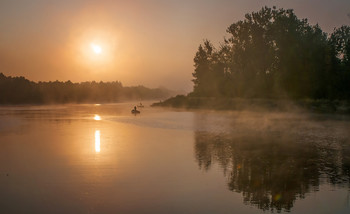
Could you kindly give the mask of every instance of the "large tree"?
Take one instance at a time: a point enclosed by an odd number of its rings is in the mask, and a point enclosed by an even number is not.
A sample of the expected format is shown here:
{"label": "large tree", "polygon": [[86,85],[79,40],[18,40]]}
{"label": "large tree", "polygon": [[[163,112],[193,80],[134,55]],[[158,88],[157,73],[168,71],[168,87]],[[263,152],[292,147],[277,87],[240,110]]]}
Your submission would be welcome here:
{"label": "large tree", "polygon": [[339,28],[335,28],[329,39],[330,53],[331,51],[330,61],[329,63],[333,73],[333,85],[341,98],[345,98],[350,99],[350,26],[342,26]]}
{"label": "large tree", "polygon": [[[194,59],[195,64],[194,81],[194,93],[200,96],[260,97],[317,98],[338,98],[340,89],[343,93],[343,98],[348,94],[345,83],[349,83],[348,74],[350,59],[349,27],[344,26],[334,32],[329,39],[318,25],[310,25],[306,19],[300,19],[290,10],[263,7],[260,11],[246,14],[244,20],[231,24],[227,30],[229,36],[217,51],[210,42],[206,41],[199,48]],[[336,74],[341,67],[342,73]],[[337,84],[343,85],[336,89]]]}

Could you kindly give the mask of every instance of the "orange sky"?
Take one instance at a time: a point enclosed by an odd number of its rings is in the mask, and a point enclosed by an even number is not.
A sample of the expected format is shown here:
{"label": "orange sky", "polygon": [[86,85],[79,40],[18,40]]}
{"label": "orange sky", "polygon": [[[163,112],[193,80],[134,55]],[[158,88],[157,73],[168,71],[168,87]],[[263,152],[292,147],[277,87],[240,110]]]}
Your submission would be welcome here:
{"label": "orange sky", "polygon": [[[200,43],[206,38],[217,44],[223,40],[226,28],[235,21],[242,20],[245,13],[255,11],[266,5],[294,9],[299,18],[308,18],[312,24],[319,23],[323,30],[331,32],[334,27],[338,27],[344,24],[350,25],[350,0],[344,0],[187,0],[140,0],[128,1],[106,0],[93,1],[89,0],[62,0],[58,1],[42,0],[0,0],[0,71],[6,75],[17,76],[21,75],[31,80],[40,81],[58,80],[63,81],[70,80],[74,82],[87,81],[120,81],[125,85],[144,85],[150,87],[164,86],[172,89],[190,91],[192,90],[193,57]],[[94,54],[90,46],[92,42],[101,45],[102,51],[101,55]]]}

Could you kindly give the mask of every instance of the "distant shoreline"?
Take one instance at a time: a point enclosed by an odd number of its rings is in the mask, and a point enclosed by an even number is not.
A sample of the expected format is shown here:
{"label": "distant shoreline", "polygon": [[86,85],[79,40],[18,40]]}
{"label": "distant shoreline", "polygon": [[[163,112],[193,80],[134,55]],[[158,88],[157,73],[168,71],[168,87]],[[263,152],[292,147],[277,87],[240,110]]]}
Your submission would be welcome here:
{"label": "distant shoreline", "polygon": [[138,99],[126,99],[122,100],[113,102],[85,102],[77,103],[79,102],[59,103],[53,103],[55,102],[47,103],[24,103],[10,104],[6,104],[0,103],[0,108],[4,108],[9,107],[9,108],[14,107],[24,107],[22,108],[29,107],[36,107],[49,106],[47,107],[54,106],[62,106],[79,105],[84,106],[84,105],[88,106],[93,105],[97,106],[104,105],[116,105],[129,104],[133,107],[138,105],[141,103],[145,106],[149,106],[154,103],[160,100],[161,99],[146,99],[141,101]]}
{"label": "distant shoreline", "polygon": [[110,82],[88,82],[74,83],[70,81],[62,82],[58,81],[42,82],[34,82],[22,77],[16,77],[6,76],[0,72],[0,105],[21,105],[26,104],[30,105],[55,104],[65,104],[74,103],[78,104],[113,103],[127,101],[134,101],[157,100],[167,98],[177,94],[176,92],[162,87],[156,88],[148,88],[140,85],[138,86],[123,86],[121,82],[116,81]]}
{"label": "distant shoreline", "polygon": [[331,113],[350,114],[350,102],[345,100],[323,100],[301,99],[297,100],[285,99],[274,99],[252,98],[251,99],[245,98],[227,98],[205,97],[192,97],[188,96],[178,95],[178,96],[170,98],[164,101],[152,104],[153,107],[158,107],[156,106],[165,107],[193,109],[225,110],[233,110],[242,111],[244,110],[261,111],[309,111],[319,113]]}

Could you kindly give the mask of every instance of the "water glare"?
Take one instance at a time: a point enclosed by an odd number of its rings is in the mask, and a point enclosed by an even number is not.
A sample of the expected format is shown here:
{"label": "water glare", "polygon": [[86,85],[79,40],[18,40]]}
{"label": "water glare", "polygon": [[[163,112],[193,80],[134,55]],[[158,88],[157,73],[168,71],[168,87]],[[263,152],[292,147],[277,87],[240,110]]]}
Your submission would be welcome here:
{"label": "water glare", "polygon": [[100,130],[96,130],[95,133],[95,152],[98,153],[100,152]]}
{"label": "water glare", "polygon": [[95,115],[94,118],[94,120],[99,121],[101,120],[101,117],[99,115]]}

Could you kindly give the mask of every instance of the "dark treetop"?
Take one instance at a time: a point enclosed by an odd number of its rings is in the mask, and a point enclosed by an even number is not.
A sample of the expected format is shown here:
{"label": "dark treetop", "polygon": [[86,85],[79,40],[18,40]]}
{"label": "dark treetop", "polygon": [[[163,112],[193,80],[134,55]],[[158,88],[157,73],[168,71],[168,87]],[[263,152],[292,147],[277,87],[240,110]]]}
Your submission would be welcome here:
{"label": "dark treetop", "polygon": [[350,99],[350,26],[344,26],[335,29],[331,35],[327,35],[318,25],[310,25],[306,19],[299,19],[292,10],[288,10],[264,7],[260,11],[245,15],[245,19],[232,24],[228,28],[229,37],[225,39],[219,48],[215,48],[207,39],[200,45],[194,58],[195,68],[193,75],[194,88],[192,96],[201,97],[224,97],[257,98],[326,99]]}

